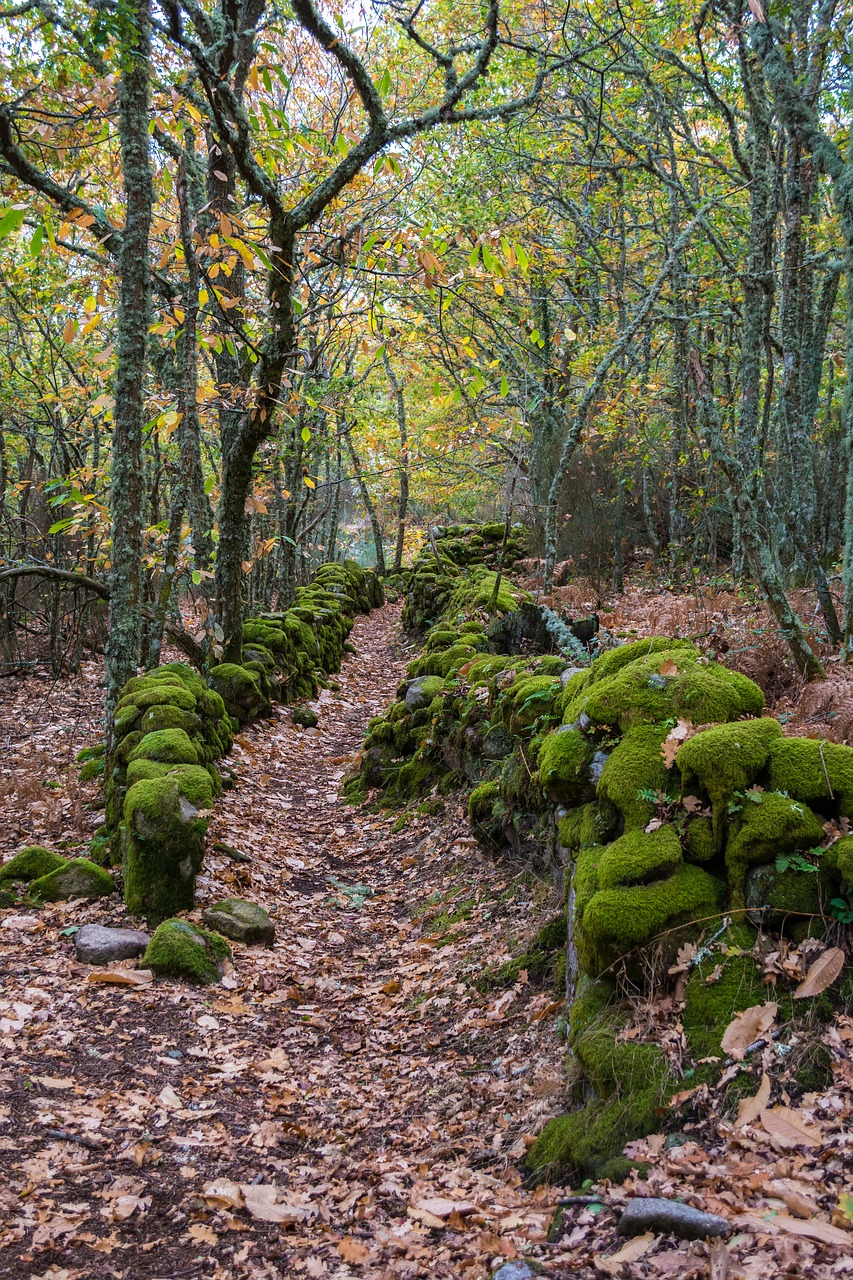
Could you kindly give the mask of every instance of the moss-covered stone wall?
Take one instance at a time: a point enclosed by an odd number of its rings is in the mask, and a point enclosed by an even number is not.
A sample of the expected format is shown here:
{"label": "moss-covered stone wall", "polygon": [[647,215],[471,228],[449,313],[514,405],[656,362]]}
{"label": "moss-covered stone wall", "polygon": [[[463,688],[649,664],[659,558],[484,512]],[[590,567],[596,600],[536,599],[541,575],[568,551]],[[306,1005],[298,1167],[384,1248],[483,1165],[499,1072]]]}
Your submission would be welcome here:
{"label": "moss-covered stone wall", "polygon": [[[721,1036],[735,1012],[765,999],[761,968],[752,956],[760,934],[783,933],[794,942],[835,929],[853,894],[853,836],[845,834],[853,814],[853,749],[813,739],[786,738],[778,721],[764,714],[764,697],[754,682],[708,658],[689,642],[660,637],[610,649],[583,666],[575,645],[568,653],[505,653],[503,642],[531,602],[508,581],[502,581],[498,607],[490,612],[495,573],[472,562],[441,580],[424,556],[409,585],[406,615],[418,627],[431,618],[424,645],[388,712],[370,723],[359,775],[347,784],[353,800],[371,793],[383,803],[403,803],[432,791],[466,787],[471,831],[485,846],[519,852],[563,875],[567,987],[570,998],[568,1078],[573,1110],[548,1125],[528,1157],[533,1166],[615,1176],[627,1166],[621,1152],[626,1142],[659,1126],[669,1098],[685,1085],[657,1044],[624,1037],[629,1017],[620,1000],[627,990],[665,992],[678,947],[717,938],[713,956],[688,971],[683,1013],[689,1071],[699,1083],[719,1075]],[[821,1016],[821,1009],[776,992],[787,1016]]]}
{"label": "moss-covered stone wall", "polygon": [[[242,662],[214,665],[205,678],[182,661],[168,664],[129,680],[115,709],[113,748],[105,766],[106,820],[103,839],[104,855],[123,865],[125,899],[130,910],[155,924],[193,905],[196,877],[201,865],[210,810],[222,784],[214,762],[229,752],[237,728],[270,712],[273,703],[315,696],[328,675],[338,670],[357,613],[366,613],[384,600],[379,578],[352,561],[322,565],[309,586],[299,588],[290,609],[247,620],[243,629]],[[97,754],[90,752],[83,770],[93,774],[99,766]]]}

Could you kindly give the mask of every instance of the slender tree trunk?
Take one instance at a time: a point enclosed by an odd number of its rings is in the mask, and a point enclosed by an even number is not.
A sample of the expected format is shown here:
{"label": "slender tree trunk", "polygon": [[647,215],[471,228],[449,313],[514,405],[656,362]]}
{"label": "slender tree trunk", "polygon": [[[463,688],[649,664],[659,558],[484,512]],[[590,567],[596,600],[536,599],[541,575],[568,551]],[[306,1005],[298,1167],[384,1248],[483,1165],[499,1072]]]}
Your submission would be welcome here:
{"label": "slender tree trunk", "polygon": [[718,408],[707,381],[697,353],[691,350],[689,360],[690,370],[703,416],[710,450],[716,463],[728,478],[735,507],[743,550],[753,567],[771,611],[799,669],[812,679],[824,674],[819,661],[811,648],[802,623],[790,605],[778,561],[772,547],[762,532],[760,511],[754,499],[752,484],[739,458],[727,447]]}
{"label": "slender tree trunk", "polygon": [[351,427],[346,432],[346,441],[354,473],[371,525],[374,541],[376,556],[376,569],[378,574],[384,577],[387,571],[386,567],[382,532],[376,509],[363,476],[360,462],[351,438]]}
{"label": "slender tree trunk", "polygon": [[149,235],[153,195],[149,150],[150,0],[128,0],[123,19],[129,32],[123,50],[119,99],[119,123],[126,211],[120,267],[115,414],[112,435],[111,484],[112,563],[109,632],[106,659],[106,721],[108,744],[110,739],[113,708],[123,685],[136,671],[140,645],[141,526],[142,516],[142,434],[145,417],[145,383],[150,296]]}
{"label": "slender tree trunk", "polygon": [[405,400],[403,390],[394,373],[386,350],[384,357],[385,371],[395,399],[400,445],[398,473],[399,473],[399,496],[397,517],[398,523],[393,568],[393,574],[401,573],[405,533],[405,525],[409,496],[409,463],[408,440]]}

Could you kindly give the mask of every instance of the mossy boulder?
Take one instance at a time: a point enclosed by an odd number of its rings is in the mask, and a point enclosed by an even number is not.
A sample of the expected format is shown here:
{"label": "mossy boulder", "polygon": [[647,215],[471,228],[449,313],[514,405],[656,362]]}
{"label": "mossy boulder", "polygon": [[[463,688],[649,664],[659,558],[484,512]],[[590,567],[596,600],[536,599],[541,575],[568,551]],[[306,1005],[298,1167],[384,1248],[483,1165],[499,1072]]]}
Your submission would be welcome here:
{"label": "mossy boulder", "polygon": [[198,764],[199,754],[197,748],[184,729],[178,728],[169,728],[145,734],[129,754],[128,762],[144,759],[173,764]]}
{"label": "mossy boulder", "polygon": [[410,714],[428,706],[445,688],[445,680],[437,675],[429,675],[417,678],[411,681],[406,689],[404,701],[406,709]]}
{"label": "mossy boulder", "polygon": [[195,880],[203,860],[204,838],[208,823],[207,812],[212,805],[213,787],[207,772],[197,767],[187,774],[138,780],[127,791],[124,808],[125,845],[124,860],[125,901],[130,911],[154,923],[194,905]]}
{"label": "mossy boulder", "polygon": [[31,882],[47,876],[67,865],[67,859],[60,855],[42,846],[28,846],[17,853],[0,867],[0,883]]}
{"label": "mossy boulder", "polygon": [[258,674],[237,663],[222,663],[211,669],[210,676],[211,686],[221,697],[229,715],[234,717],[241,724],[246,724],[269,711],[269,703],[262,690]]}
{"label": "mossy boulder", "polygon": [[631,830],[605,847],[598,861],[598,884],[600,889],[608,889],[620,886],[645,885],[670,877],[682,865],[683,859],[681,844],[673,828],[669,826],[662,826],[651,832]]}
{"label": "mossy boulder", "polygon": [[683,794],[697,793],[707,795],[712,804],[714,840],[720,848],[725,835],[727,805],[734,793],[744,791],[753,785],[767,765],[773,746],[782,739],[782,728],[774,718],[762,718],[714,726],[704,730],[685,742],[678,751],[676,761],[681,774]]}
{"label": "mossy boulder", "polygon": [[224,961],[231,958],[231,951],[226,941],[219,934],[199,928],[182,919],[168,919],[161,923],[150,940],[141,962],[141,967],[152,970],[157,976],[178,979],[201,985],[216,983],[222,978]]}
{"label": "mossy boulder", "polygon": [[80,857],[66,861],[52,871],[31,882],[30,893],[33,897],[46,901],[66,900],[73,898],[87,898],[92,899],[113,893],[116,887],[113,877],[104,869],[88,859]]}
{"label": "mossy boulder", "polygon": [[770,789],[787,793],[815,806],[829,807],[845,817],[853,817],[853,748],[813,738],[782,738],[772,745],[768,758],[766,785]]}
{"label": "mossy boulder", "polygon": [[707,919],[720,912],[726,885],[697,866],[683,864],[670,876],[647,883],[601,887],[598,878],[598,867],[602,854],[599,850],[594,872],[595,891],[590,892],[590,884],[584,885],[588,899],[581,911],[581,894],[578,886],[576,913],[577,948],[583,971],[593,976],[599,975],[617,962],[655,942],[663,943],[667,951],[674,952],[684,937],[682,928]]}
{"label": "mossy boulder", "polygon": [[292,714],[292,719],[294,723],[304,728],[313,728],[317,726],[319,722],[319,716],[312,708],[303,706],[295,709]]}
{"label": "mossy boulder", "polygon": [[548,735],[539,753],[539,782],[546,795],[555,802],[565,804],[576,804],[589,797],[594,791],[588,770],[595,753],[594,745],[578,730],[566,726]]}
{"label": "mossy boulder", "polygon": [[273,946],[275,938],[275,929],[268,912],[262,907],[242,899],[233,898],[221,901],[203,911],[203,921],[208,928],[232,940],[251,945]]}
{"label": "mossy boulder", "polygon": [[779,854],[818,847],[824,838],[823,821],[805,803],[777,792],[756,792],[744,797],[738,823],[726,842],[725,859],[733,906],[743,908],[746,871],[755,864],[773,862]]}
{"label": "mossy boulder", "polygon": [[690,645],[674,645],[627,661],[613,674],[602,678],[601,658],[593,663],[591,682],[563,709],[566,721],[585,715],[593,725],[617,726],[624,731],[635,725],[660,723],[674,717],[687,718],[698,724],[723,722],[760,714],[764,706],[764,697],[759,687],[747,678],[705,658]]}
{"label": "mossy boulder", "polygon": [[666,794],[671,784],[670,775],[665,766],[661,753],[661,745],[667,734],[667,728],[654,725],[640,725],[628,730],[607,757],[602,768],[597,790],[600,799],[610,802],[621,814],[626,828],[642,830],[655,814],[655,800],[649,797],[654,793]]}

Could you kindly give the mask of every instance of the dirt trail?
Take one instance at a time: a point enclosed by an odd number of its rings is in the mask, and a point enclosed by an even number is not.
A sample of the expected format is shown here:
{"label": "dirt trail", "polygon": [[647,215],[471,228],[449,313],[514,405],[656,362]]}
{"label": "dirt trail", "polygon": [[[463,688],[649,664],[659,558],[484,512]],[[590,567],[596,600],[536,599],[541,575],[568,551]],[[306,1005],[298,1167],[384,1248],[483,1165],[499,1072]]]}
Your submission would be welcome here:
{"label": "dirt trail", "polygon": [[0,1231],[0,1277],[168,1277],[485,1277],[496,1257],[513,1257],[544,1240],[555,1191],[523,1189],[516,1165],[543,1117],[559,1109],[561,1044],[553,995],[524,985],[483,995],[471,984],[486,964],[508,957],[510,938],[532,932],[550,891],[479,855],[453,802],[407,819],[350,808],[338,799],[339,784],[361,742],[368,719],[391,699],[409,656],[399,647],[398,609],[388,606],[357,622],[352,638],[359,652],[344,664],[340,692],[322,695],[318,730],[298,730],[286,709],[240,735],[231,758],[240,784],[218,801],[208,844],[223,840],[252,857],[246,865],[211,852],[198,885],[198,910],[223,896],[243,896],[270,908],[278,935],[272,951],[235,947],[234,971],[220,988],[195,989],[170,982],[140,990],[92,984],[61,930],[87,922],[128,923],[121,905],[61,904],[33,913],[0,910],[0,1082],[0,1201],[7,1223]]}

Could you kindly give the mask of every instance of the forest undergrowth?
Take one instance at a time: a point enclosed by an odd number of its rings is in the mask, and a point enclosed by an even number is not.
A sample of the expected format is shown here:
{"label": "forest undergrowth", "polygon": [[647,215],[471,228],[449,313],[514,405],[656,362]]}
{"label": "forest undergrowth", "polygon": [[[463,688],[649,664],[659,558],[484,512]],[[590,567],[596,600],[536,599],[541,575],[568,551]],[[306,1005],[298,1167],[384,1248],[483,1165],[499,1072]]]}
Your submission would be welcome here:
{"label": "forest undergrowth", "polygon": [[[234,965],[217,989],[133,979],[133,961],[98,972],[74,961],[73,930],[84,923],[130,924],[119,900],[0,907],[0,1149],[3,1168],[0,1276],[61,1280],[330,1277],[488,1277],[502,1261],[520,1257],[552,1276],[703,1277],[833,1276],[853,1272],[845,1241],[852,1205],[850,1120],[853,1110],[853,1021],[841,1017],[822,1030],[832,1059],[833,1087],[791,1098],[775,1073],[769,1097],[770,1045],[750,1060],[762,1105],[790,1104],[794,1130],[772,1133],[753,1116],[738,1123],[721,1095],[682,1098],[676,1143],[655,1134],[635,1146],[649,1168],[621,1186],[575,1187],[530,1184],[522,1173],[524,1155],[545,1122],[564,1107],[564,1007],[559,993],[520,974],[513,986],[482,992],[476,984],[484,969],[517,955],[559,902],[559,890],[518,865],[484,855],[469,836],[461,801],[434,796],[402,813],[343,804],[338,787],[357,756],[367,721],[388,704],[411,656],[400,637],[398,607],[389,605],[356,622],[338,690],[320,694],[318,728],[300,730],[285,707],[239,735],[229,761],[238,782],[216,805],[193,919],[222,895],[250,898],[270,910],[278,935],[273,950],[234,946]],[[98,737],[99,669],[93,664],[72,680],[4,680],[0,710],[0,852],[38,841],[65,852],[82,850],[96,829],[95,788],[79,785],[73,755]],[[650,1232],[626,1244],[617,1232],[618,1212],[630,1195],[672,1195],[730,1219],[733,1233],[726,1244],[685,1243]],[[678,1008],[661,1001],[643,1013],[678,1057]],[[639,598],[617,606],[624,626],[656,606]]]}

